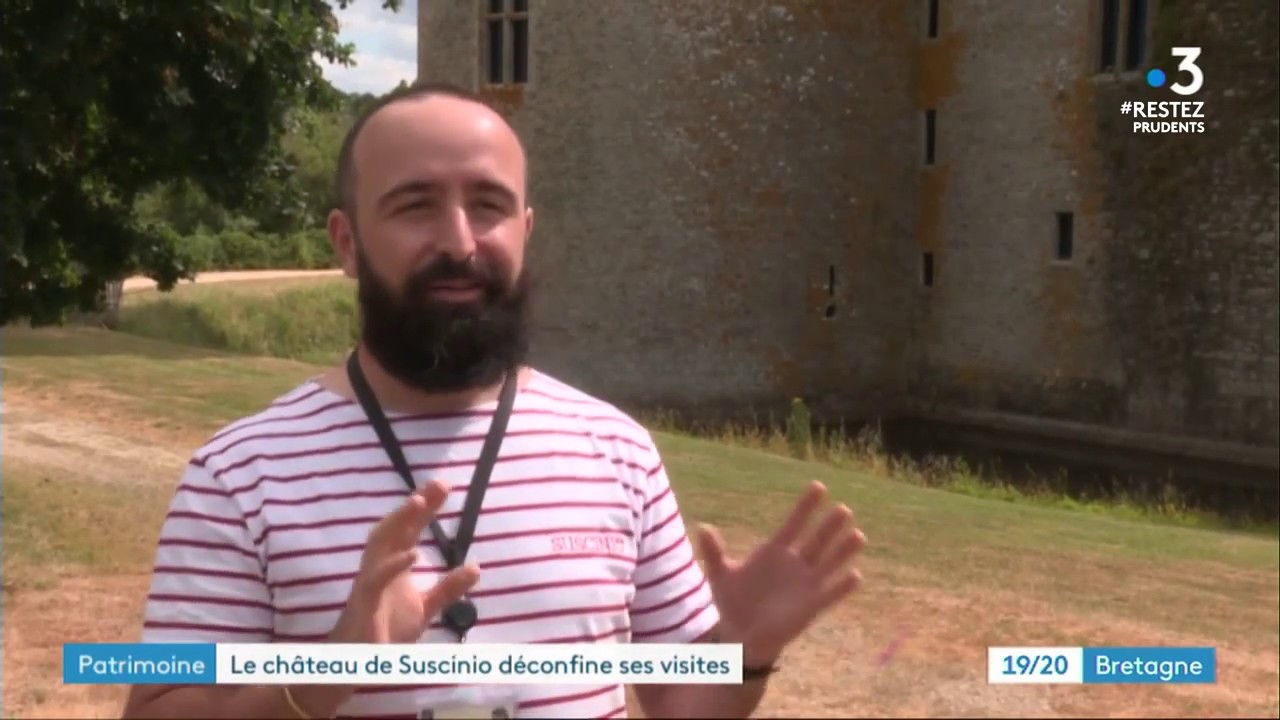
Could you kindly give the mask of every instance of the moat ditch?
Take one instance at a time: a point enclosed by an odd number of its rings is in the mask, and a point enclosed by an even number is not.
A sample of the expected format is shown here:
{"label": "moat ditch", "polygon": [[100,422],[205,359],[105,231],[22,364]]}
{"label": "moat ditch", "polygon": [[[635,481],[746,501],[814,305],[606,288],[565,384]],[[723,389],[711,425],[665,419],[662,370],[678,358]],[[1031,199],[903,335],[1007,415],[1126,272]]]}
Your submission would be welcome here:
{"label": "moat ditch", "polygon": [[1083,501],[1124,501],[1155,507],[1176,506],[1213,514],[1231,524],[1250,525],[1280,523],[1280,479],[1275,468],[1246,459],[1196,457],[1117,445],[1088,442],[1036,433],[1021,432],[919,418],[899,418],[879,424],[882,453],[924,464],[938,457],[960,461],[984,481],[1004,483],[1022,489],[1048,491]]}

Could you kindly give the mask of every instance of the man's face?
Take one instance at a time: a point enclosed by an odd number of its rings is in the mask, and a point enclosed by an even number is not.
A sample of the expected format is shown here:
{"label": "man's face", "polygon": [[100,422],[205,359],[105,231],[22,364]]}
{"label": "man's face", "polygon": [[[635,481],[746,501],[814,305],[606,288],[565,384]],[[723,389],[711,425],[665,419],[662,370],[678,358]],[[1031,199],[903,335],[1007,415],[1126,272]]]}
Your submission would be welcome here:
{"label": "man's face", "polygon": [[353,150],[356,186],[354,218],[337,210],[330,216],[330,233],[348,275],[356,278],[363,319],[362,341],[383,367],[402,382],[426,391],[452,391],[492,384],[527,355],[527,279],[522,261],[533,218],[525,203],[525,164],[523,152],[512,130],[489,109],[462,99],[439,97],[401,100],[382,109],[366,123]]}

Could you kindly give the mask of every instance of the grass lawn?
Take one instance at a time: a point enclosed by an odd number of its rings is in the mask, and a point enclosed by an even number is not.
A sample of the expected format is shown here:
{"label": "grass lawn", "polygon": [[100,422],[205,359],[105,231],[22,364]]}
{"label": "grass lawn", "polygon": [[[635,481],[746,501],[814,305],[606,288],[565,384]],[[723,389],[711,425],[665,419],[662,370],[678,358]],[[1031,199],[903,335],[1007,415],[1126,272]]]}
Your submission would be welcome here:
{"label": "grass lawn", "polygon": [[166,293],[142,291],[128,293],[124,298],[119,329],[127,333],[205,348],[231,350],[239,353],[325,363],[335,361],[354,341],[358,317],[353,283],[342,277],[320,276],[222,282],[183,284]]}
{"label": "grass lawn", "polygon": [[[864,566],[865,590],[822,622],[791,652],[759,716],[1059,716],[1277,716],[1280,651],[1280,545],[1274,537],[1198,529],[960,495],[702,440],[657,434],[688,520],[718,524],[738,551],[778,520],[804,482],[819,478],[856,511],[871,541]],[[134,639],[156,532],[184,459],[208,434],[321,370],[304,362],[241,356],[93,329],[7,330],[0,333],[4,386],[4,715],[9,716],[119,716],[119,690],[60,686],[60,643]],[[984,649],[990,645],[1104,645],[1210,645],[1218,647],[1220,683],[1212,686],[1151,687],[987,686]],[[876,659],[887,644],[906,638],[893,661],[881,667]]]}
{"label": "grass lawn", "polygon": [[[339,362],[354,342],[358,329],[353,283],[339,275],[247,278],[232,273],[209,276],[203,284],[182,284],[169,294],[143,290],[126,294],[120,329],[128,334],[192,346],[259,357],[265,356],[322,364]],[[759,449],[789,456],[816,459],[834,466],[927,487],[939,487],[961,494],[1093,512],[1134,519],[1154,519],[1175,524],[1208,528],[1242,527],[1280,537],[1280,525],[1273,521],[1228,519],[1187,504],[1181,493],[1166,485],[1158,496],[1135,497],[1132,493],[1089,498],[1067,492],[1056,478],[1044,476],[1011,482],[997,473],[980,473],[957,458],[910,459],[888,455],[876,437],[852,438],[842,432],[817,430],[803,453],[794,448],[783,421],[771,427],[730,427],[700,428],[692,434],[724,444]],[[642,418],[654,429],[682,430],[659,411]]]}

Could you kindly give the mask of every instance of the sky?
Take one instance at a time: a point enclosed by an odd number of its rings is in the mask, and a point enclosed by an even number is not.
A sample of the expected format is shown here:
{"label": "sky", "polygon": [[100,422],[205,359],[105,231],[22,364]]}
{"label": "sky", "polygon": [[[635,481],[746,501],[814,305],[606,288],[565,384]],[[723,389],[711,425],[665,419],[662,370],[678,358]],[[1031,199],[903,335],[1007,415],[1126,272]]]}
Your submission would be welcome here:
{"label": "sky", "polygon": [[382,9],[382,0],[357,0],[344,10],[337,11],[340,39],[355,45],[354,59],[356,64],[348,68],[321,62],[326,78],[338,88],[346,92],[379,94],[391,90],[402,80],[412,81],[416,78],[417,36],[416,24],[418,0],[405,0],[401,9],[394,13]]}

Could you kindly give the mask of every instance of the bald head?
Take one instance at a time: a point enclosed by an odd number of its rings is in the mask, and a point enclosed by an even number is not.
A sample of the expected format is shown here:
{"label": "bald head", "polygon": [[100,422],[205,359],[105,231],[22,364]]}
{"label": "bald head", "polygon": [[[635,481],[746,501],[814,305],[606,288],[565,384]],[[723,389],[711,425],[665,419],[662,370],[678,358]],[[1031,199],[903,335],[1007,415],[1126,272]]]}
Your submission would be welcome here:
{"label": "bald head", "polygon": [[362,319],[362,341],[385,370],[409,385],[431,392],[486,385],[520,362],[525,346],[527,276],[524,269],[525,247],[532,231],[533,211],[527,206],[525,153],[515,132],[503,117],[472,94],[452,86],[416,85],[382,99],[359,118],[345,138],[339,161],[337,203],[328,216],[329,237],[346,275],[357,280]]}
{"label": "bald head", "polygon": [[360,194],[361,179],[383,171],[397,159],[429,160],[433,157],[444,163],[461,155],[491,148],[494,159],[512,165],[507,170],[514,175],[511,189],[524,201],[527,184],[526,156],[517,134],[504,117],[475,94],[454,85],[433,83],[417,83],[386,96],[365,110],[355,121],[344,139],[338,160],[334,206],[354,218]]}
{"label": "bald head", "polygon": [[487,264],[509,286],[521,272],[525,242],[532,230],[532,212],[527,205],[525,152],[515,132],[505,118],[476,96],[455,86],[418,84],[384,97],[359,117],[344,140],[338,167],[338,198],[328,220],[331,241],[348,274],[355,278],[363,262],[365,271],[378,274],[394,292],[412,281],[414,273],[431,272],[427,269],[454,262]]}

